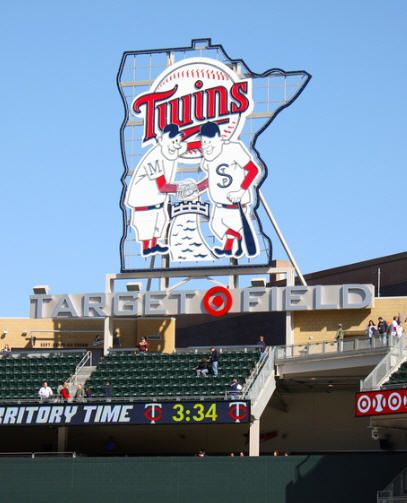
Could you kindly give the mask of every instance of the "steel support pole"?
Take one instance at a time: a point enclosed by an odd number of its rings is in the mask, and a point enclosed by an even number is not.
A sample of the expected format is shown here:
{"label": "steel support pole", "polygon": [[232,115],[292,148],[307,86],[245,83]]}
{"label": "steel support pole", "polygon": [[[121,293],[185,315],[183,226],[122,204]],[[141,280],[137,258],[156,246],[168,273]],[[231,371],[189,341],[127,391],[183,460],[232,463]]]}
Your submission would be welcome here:
{"label": "steel support pole", "polygon": [[[104,336],[103,353],[105,357],[108,353],[108,349],[113,347],[113,317],[111,313],[110,315],[105,317],[104,322]],[[114,292],[114,280],[110,275],[106,275],[105,286],[105,290],[106,298]]]}
{"label": "steel support pole", "polygon": [[271,222],[279,238],[281,243],[283,246],[292,265],[296,271],[301,282],[302,286],[308,286],[300,270],[288,245],[283,236],[281,231],[278,226],[276,221],[261,191],[259,191],[259,198],[263,206],[265,211]]}
{"label": "steel support pole", "polygon": [[250,424],[249,431],[249,456],[255,457],[260,455],[260,419],[254,418],[252,423]]}

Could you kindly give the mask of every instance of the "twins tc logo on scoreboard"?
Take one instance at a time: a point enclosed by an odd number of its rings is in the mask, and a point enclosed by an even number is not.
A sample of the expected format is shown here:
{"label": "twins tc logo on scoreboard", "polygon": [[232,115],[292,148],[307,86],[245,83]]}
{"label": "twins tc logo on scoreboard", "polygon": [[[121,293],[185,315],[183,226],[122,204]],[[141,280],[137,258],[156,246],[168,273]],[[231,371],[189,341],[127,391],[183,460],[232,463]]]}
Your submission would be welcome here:
{"label": "twins tc logo on scoreboard", "polygon": [[[118,84],[126,109],[126,117],[121,130],[122,151],[125,168],[121,205],[124,216],[124,229],[121,245],[122,271],[156,268],[177,268],[225,266],[234,258],[234,265],[250,265],[269,264],[272,257],[271,241],[258,216],[259,197],[258,191],[266,176],[266,167],[255,149],[256,136],[269,124],[279,111],[290,104],[304,88],[310,77],[306,72],[287,72],[272,70],[261,75],[253,74],[241,60],[230,60],[221,46],[214,46],[206,40],[192,42],[192,47],[154,51],[124,53],[118,77]],[[296,88],[289,87],[282,96],[276,82],[296,76]]]}

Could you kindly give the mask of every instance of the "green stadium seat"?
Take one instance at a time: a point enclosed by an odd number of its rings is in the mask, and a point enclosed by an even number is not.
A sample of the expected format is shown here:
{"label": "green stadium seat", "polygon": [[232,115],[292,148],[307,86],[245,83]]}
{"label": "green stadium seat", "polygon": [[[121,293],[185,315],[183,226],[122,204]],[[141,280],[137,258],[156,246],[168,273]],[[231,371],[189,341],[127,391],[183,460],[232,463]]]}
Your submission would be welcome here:
{"label": "green stadium seat", "polygon": [[220,356],[220,364],[219,375],[216,379],[211,375],[205,379],[196,377],[194,368],[202,357],[208,353],[184,353],[171,355],[163,354],[149,353],[143,356],[132,352],[114,351],[100,361],[95,371],[85,385],[93,388],[95,397],[104,396],[104,387],[107,380],[112,384],[115,396],[133,396],[137,397],[172,396],[197,396],[223,397],[233,377],[237,376],[241,383],[249,376],[258,360],[258,355],[256,351],[223,352]]}

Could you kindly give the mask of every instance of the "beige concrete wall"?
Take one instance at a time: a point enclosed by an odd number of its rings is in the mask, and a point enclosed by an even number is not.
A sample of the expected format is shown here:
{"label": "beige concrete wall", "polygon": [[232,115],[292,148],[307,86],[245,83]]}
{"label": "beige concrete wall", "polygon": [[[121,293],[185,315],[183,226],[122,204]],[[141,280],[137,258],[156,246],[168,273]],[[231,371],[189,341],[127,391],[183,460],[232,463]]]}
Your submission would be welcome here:
{"label": "beige concrete wall", "polygon": [[120,338],[122,342],[122,347],[135,347],[142,337],[146,337],[150,345],[150,350],[156,352],[172,353],[175,348],[175,318],[138,318],[134,319],[115,319],[115,330],[120,330]]}
{"label": "beige concrete wall", "polygon": [[[41,349],[58,348],[85,348],[92,347],[97,335],[103,339],[104,320],[96,319],[42,319],[20,318],[0,318],[0,350],[6,343],[12,348],[31,349],[31,337],[36,336],[35,348]],[[114,329],[119,330],[122,347],[134,347],[143,335],[149,340],[152,351],[171,352],[175,349],[175,318],[137,318],[135,319],[116,319],[114,325]]]}
{"label": "beige concrete wall", "polygon": [[[294,312],[293,316],[294,322],[294,344],[300,344],[333,340],[335,339],[338,323],[342,323],[346,336],[350,337],[355,336],[365,336],[368,323],[371,318],[376,324],[379,316],[390,322],[394,316],[400,314],[403,320],[407,317],[407,297],[398,297],[396,298],[388,297],[386,298],[376,298],[373,309],[352,310],[316,311]],[[404,321],[404,328],[407,329],[407,323]]]}
{"label": "beige concrete wall", "polygon": [[[273,398],[268,405],[261,419],[261,453],[269,453],[274,451],[287,452],[300,451],[307,452],[323,451],[372,450],[379,449],[379,442],[372,440],[369,428],[369,418],[356,418],[354,413],[356,389],[336,391],[334,387],[332,392],[298,390],[297,392],[280,392],[278,395],[285,410],[278,409],[273,406]],[[405,443],[400,447],[405,448]]]}

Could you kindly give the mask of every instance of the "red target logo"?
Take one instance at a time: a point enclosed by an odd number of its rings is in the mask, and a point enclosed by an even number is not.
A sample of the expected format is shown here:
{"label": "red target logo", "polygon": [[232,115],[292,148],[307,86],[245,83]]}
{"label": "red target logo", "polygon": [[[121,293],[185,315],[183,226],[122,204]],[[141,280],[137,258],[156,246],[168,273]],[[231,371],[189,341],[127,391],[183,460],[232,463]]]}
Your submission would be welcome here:
{"label": "red target logo", "polygon": [[203,298],[203,306],[206,312],[211,315],[219,317],[224,315],[228,313],[232,306],[232,296],[229,290],[224,287],[218,286],[210,289],[206,292]]}
{"label": "red target logo", "polygon": [[391,411],[395,411],[399,409],[401,407],[402,403],[402,399],[401,395],[397,392],[393,392],[388,398],[388,407],[389,407]]}
{"label": "red target logo", "polygon": [[371,398],[367,395],[362,395],[358,398],[357,403],[357,408],[359,412],[359,413],[364,414],[368,412],[371,407],[372,403],[371,402]]}

